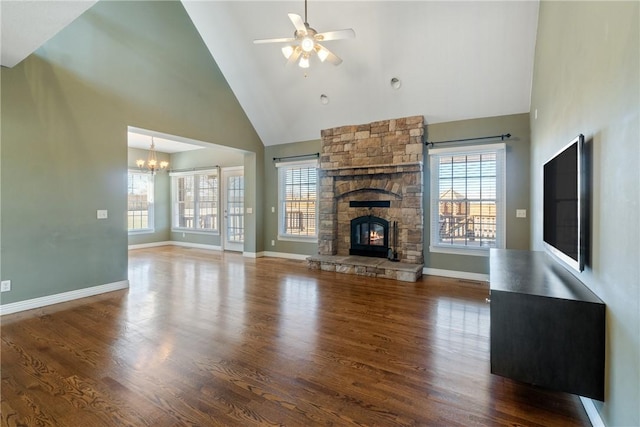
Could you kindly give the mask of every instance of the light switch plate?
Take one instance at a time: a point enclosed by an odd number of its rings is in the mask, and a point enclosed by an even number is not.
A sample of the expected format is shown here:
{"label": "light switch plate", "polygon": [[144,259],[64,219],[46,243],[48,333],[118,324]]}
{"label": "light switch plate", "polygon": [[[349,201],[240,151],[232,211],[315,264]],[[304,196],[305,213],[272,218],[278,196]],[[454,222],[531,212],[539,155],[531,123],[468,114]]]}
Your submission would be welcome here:
{"label": "light switch plate", "polygon": [[0,291],[2,292],[6,292],[11,290],[11,280],[4,280],[2,281],[1,282]]}
{"label": "light switch plate", "polygon": [[106,210],[97,210],[97,219],[107,219],[108,217],[108,211]]}
{"label": "light switch plate", "polygon": [[253,209],[251,208],[247,208],[246,211],[247,214],[251,214],[253,213]]}
{"label": "light switch plate", "polygon": [[526,209],[516,209],[516,218],[526,218]]}

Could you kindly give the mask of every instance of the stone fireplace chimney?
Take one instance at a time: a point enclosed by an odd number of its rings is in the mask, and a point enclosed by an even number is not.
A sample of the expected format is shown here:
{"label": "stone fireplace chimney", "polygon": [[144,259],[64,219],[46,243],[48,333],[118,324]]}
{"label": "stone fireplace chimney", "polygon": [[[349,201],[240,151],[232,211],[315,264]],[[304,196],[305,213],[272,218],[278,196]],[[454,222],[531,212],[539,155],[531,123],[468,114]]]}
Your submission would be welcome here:
{"label": "stone fireplace chimney", "polygon": [[[380,121],[362,125],[345,126],[321,131],[322,149],[320,158],[319,233],[319,255],[349,255],[352,219],[367,215],[378,217],[397,225],[396,239],[390,239],[390,249],[397,253],[397,260],[403,263],[422,264],[424,259],[423,248],[423,148],[424,121],[422,115],[404,118]],[[350,203],[384,201],[388,203]],[[357,207],[371,205],[375,207]]]}

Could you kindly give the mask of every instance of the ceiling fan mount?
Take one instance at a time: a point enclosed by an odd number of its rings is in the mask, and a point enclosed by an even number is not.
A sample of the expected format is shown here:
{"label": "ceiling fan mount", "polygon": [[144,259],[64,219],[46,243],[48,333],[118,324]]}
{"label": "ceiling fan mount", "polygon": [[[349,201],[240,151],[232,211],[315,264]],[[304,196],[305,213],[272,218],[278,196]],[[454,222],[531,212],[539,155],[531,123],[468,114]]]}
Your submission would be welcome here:
{"label": "ceiling fan mount", "polygon": [[342,63],[342,59],[334,54],[318,42],[355,38],[355,33],[353,29],[349,29],[337,30],[319,33],[307,23],[307,0],[305,0],[305,16],[304,21],[301,16],[290,12],[288,16],[295,28],[294,38],[284,38],[262,39],[254,40],[254,44],[277,43],[288,43],[282,49],[283,54],[290,64],[297,62],[301,68],[308,68],[310,56],[315,55],[323,62],[327,61],[335,65]]}

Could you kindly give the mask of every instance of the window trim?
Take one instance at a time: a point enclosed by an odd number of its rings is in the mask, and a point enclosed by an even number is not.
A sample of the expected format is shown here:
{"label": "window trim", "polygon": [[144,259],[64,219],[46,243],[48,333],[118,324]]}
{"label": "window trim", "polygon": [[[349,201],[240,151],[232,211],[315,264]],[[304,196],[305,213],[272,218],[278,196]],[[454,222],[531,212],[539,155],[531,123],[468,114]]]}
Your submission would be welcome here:
{"label": "window trim", "polygon": [[310,236],[303,236],[288,234],[284,232],[284,213],[283,204],[284,200],[283,189],[284,191],[283,179],[287,169],[298,167],[312,167],[316,169],[316,174],[318,173],[319,162],[316,158],[311,160],[304,160],[285,162],[278,162],[274,164],[277,170],[278,201],[277,216],[277,225],[278,229],[277,240],[279,241],[302,242],[306,243],[313,242],[317,242],[318,238],[319,212],[318,206],[319,184],[318,176],[316,175],[316,189],[315,212],[315,234]]}
{"label": "window trim", "polygon": [[[155,176],[149,172],[135,169],[127,169],[127,177],[129,180],[129,174],[146,175],[150,177],[149,183],[151,188],[146,190],[151,194],[151,202],[147,201],[147,220],[148,228],[131,229],[127,228],[128,235],[138,235],[155,233]],[[127,183],[127,199],[128,197],[129,186]],[[128,208],[127,210],[127,224],[128,222]]]}
{"label": "window trim", "polygon": [[439,148],[430,148],[428,154],[430,163],[430,219],[429,223],[430,237],[429,251],[433,253],[479,256],[489,257],[489,247],[481,247],[458,245],[443,245],[438,242],[436,233],[437,227],[434,223],[439,216],[438,204],[439,198],[439,180],[437,176],[439,169],[437,161],[440,157],[464,153],[469,155],[496,152],[496,243],[495,248],[506,248],[506,143],[496,143],[482,145],[445,147]]}
{"label": "window trim", "polygon": [[[210,168],[206,169],[197,169],[185,171],[173,171],[169,173],[171,180],[171,231],[195,234],[212,235],[220,235],[220,224],[221,220],[220,215],[220,190],[220,173],[219,168]],[[178,189],[176,183],[176,178],[189,176],[194,177],[194,190],[195,192],[196,181],[195,177],[199,175],[209,175],[211,174],[215,174],[218,181],[217,190],[217,199],[216,222],[215,220],[216,229],[206,229],[191,227],[181,227],[176,224],[176,213],[177,193]],[[198,202],[194,201],[194,205]]]}

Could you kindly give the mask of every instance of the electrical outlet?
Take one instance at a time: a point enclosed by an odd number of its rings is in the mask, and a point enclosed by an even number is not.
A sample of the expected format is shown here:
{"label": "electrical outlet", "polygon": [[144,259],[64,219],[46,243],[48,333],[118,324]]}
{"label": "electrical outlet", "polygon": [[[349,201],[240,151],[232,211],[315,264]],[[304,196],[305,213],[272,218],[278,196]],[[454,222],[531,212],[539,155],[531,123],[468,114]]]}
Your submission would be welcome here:
{"label": "electrical outlet", "polygon": [[271,240],[271,246],[275,246],[275,240]]}
{"label": "electrical outlet", "polygon": [[275,208],[273,205],[271,208],[271,212],[274,213],[275,213]]}
{"label": "electrical outlet", "polygon": [[108,211],[106,210],[97,210],[97,219],[107,219],[108,217]]}
{"label": "electrical outlet", "polygon": [[0,291],[2,292],[6,292],[11,290],[11,280],[3,280],[2,282],[1,280]]}

